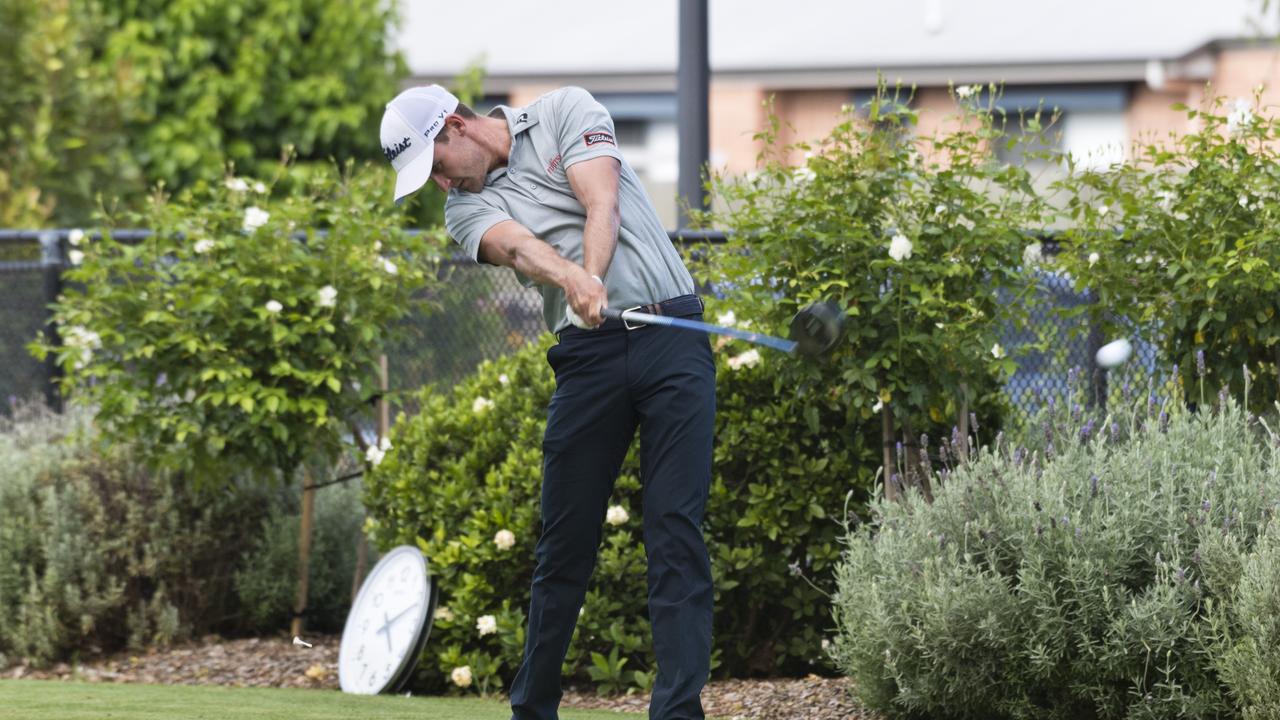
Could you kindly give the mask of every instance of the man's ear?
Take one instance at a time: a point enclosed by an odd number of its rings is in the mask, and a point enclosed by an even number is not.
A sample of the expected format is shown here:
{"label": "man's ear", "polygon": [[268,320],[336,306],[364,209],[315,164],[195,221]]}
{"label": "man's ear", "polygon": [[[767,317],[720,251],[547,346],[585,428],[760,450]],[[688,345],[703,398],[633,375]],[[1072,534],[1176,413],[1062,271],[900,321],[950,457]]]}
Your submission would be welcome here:
{"label": "man's ear", "polygon": [[467,119],[456,113],[448,115],[445,119],[445,127],[449,129],[450,133],[466,134],[467,128]]}

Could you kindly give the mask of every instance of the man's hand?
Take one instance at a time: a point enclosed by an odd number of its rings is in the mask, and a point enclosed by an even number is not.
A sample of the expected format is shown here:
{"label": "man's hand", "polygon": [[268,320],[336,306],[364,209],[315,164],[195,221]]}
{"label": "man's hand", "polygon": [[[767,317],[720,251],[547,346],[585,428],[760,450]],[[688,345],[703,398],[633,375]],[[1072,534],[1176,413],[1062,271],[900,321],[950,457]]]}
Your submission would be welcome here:
{"label": "man's hand", "polygon": [[579,328],[588,329],[598,327],[604,320],[600,310],[607,306],[607,293],[602,281],[598,277],[590,275],[580,267],[578,272],[574,272],[567,278],[563,288],[565,292],[568,311],[567,315],[571,323]]}

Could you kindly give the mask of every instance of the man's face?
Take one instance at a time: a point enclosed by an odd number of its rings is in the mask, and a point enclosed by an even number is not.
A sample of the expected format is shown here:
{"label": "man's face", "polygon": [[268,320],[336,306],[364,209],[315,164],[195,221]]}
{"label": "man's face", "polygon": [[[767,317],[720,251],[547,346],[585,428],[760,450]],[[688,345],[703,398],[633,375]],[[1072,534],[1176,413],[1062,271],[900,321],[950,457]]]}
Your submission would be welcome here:
{"label": "man's face", "polygon": [[483,189],[488,172],[489,163],[481,147],[466,132],[459,132],[456,126],[449,124],[449,136],[446,142],[436,141],[431,179],[445,192],[455,187],[466,192],[477,193]]}

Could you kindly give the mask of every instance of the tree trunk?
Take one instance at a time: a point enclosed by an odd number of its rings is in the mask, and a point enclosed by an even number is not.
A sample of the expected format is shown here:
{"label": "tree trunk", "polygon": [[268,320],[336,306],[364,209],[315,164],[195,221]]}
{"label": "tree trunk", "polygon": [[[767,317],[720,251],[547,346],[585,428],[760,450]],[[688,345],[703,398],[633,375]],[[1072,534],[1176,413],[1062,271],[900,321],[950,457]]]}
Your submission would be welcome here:
{"label": "tree trunk", "polygon": [[967,383],[961,383],[958,410],[957,428],[959,429],[960,447],[955,448],[957,461],[968,461],[968,456],[970,427],[969,418],[970,410]]}
{"label": "tree trunk", "polygon": [[883,480],[885,491],[885,499],[892,501],[900,500],[895,457],[895,441],[892,414],[892,407],[890,403],[884,403],[881,410],[882,420]]}
{"label": "tree trunk", "polygon": [[933,499],[930,480],[925,471],[920,459],[920,453],[922,449],[918,444],[910,419],[903,419],[904,451],[904,476],[908,479],[907,484],[914,485],[920,489],[927,502],[932,503]]}
{"label": "tree trunk", "polygon": [[309,570],[314,517],[314,502],[315,490],[310,468],[304,465],[304,483],[302,501],[302,513],[300,525],[298,562],[297,591],[291,628],[291,635],[300,636],[304,629],[303,615],[306,611],[309,585]]}

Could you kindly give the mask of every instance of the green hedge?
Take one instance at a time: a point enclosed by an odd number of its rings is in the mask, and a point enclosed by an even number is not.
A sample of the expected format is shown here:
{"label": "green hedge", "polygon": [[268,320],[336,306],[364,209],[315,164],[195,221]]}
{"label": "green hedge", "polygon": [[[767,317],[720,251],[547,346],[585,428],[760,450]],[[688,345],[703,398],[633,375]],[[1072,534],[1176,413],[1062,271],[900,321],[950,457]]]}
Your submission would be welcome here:
{"label": "green hedge", "polygon": [[[428,389],[420,395],[421,412],[411,419],[400,418],[392,432],[393,449],[368,479],[366,499],[372,536],[380,547],[418,543],[442,587],[441,609],[415,685],[420,689],[441,690],[455,667],[469,666],[480,689],[501,688],[512,679],[520,659],[538,532],[544,410],[554,390],[554,378],[543,356],[551,341],[547,340],[484,366],[447,395]],[[743,352],[738,347],[718,352],[718,412],[714,478],[705,525],[716,580],[715,663],[719,675],[803,673],[821,665],[823,632],[830,624],[828,601],[841,526],[829,513],[843,507],[850,492],[861,508],[876,468],[879,447],[850,431],[844,406],[832,394],[795,398],[789,388],[776,387],[772,364],[785,361],[780,354],[763,354],[758,365],[731,369],[727,360]],[[646,605],[645,557],[642,545],[639,466],[634,443],[609,504],[623,507],[630,517],[620,525],[607,525],[596,569],[565,668],[569,677],[594,680],[601,691],[650,684],[654,672]],[[498,632],[480,636],[476,621],[494,615]],[[494,539],[503,529],[513,534],[515,545],[505,550]]]}
{"label": "green hedge", "polygon": [[1159,718],[1277,717],[1280,682],[1276,581],[1280,576],[1280,546],[1273,517],[1280,500],[1280,439],[1223,395],[1216,409],[1194,414],[1182,410],[1184,399],[1166,401],[1152,394],[1104,419],[1093,416],[1073,402],[1057,402],[1034,426],[1026,443],[1000,442],[954,473],[930,506],[914,496],[902,504],[876,503],[873,522],[850,532],[834,607],[841,630],[832,653],[866,704],[893,717],[968,718]]}

